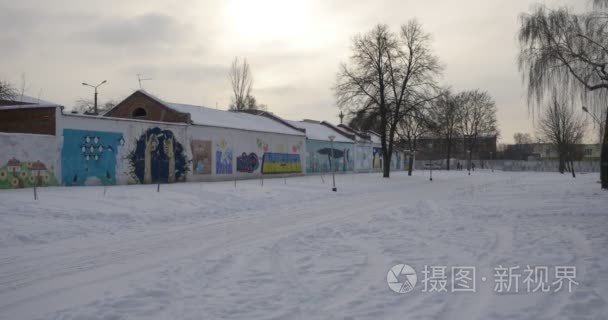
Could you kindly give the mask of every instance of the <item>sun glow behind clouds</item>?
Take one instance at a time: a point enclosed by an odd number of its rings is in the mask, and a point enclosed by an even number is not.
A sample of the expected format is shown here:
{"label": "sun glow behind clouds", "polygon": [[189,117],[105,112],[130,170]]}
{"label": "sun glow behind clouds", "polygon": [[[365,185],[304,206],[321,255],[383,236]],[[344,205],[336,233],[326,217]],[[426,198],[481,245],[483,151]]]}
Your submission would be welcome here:
{"label": "sun glow behind clouds", "polygon": [[229,32],[231,37],[235,37],[239,43],[247,43],[292,42],[303,36],[314,27],[311,18],[310,6],[306,0],[228,0],[224,10],[225,23]]}

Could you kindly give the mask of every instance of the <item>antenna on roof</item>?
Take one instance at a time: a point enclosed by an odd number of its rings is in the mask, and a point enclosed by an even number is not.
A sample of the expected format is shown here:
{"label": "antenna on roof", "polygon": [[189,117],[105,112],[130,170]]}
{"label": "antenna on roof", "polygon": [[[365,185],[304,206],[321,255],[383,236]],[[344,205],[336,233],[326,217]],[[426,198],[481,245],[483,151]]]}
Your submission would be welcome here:
{"label": "antenna on roof", "polygon": [[137,74],[137,77],[140,89],[143,89],[142,82],[143,81],[154,80],[151,78],[142,78],[141,74]]}

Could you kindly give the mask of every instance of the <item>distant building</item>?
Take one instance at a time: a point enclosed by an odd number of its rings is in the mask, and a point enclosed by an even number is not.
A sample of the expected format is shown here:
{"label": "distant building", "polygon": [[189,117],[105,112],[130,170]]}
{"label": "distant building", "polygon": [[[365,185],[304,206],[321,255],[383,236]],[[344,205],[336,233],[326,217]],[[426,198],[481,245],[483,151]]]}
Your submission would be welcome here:
{"label": "distant building", "polygon": [[[417,138],[416,160],[445,160],[447,157],[448,144],[446,138],[425,137]],[[497,145],[497,137],[494,135],[490,136],[486,136],[478,137],[473,152],[472,159],[488,160],[496,157]],[[450,157],[453,159],[467,159],[467,154],[465,146],[465,138],[461,137],[457,137],[452,140],[451,151]]]}

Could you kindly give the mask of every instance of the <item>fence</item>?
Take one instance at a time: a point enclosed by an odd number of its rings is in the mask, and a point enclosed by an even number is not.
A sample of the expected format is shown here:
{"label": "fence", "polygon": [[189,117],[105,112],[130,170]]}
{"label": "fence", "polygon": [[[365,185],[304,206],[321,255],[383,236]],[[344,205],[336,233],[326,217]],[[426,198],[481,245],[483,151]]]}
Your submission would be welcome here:
{"label": "fence", "polygon": [[[534,161],[512,160],[473,160],[476,169],[488,169],[492,168],[496,170],[509,171],[526,171],[549,172],[559,172],[559,160],[538,160]],[[573,165],[575,172],[600,172],[600,164],[598,160],[583,160],[581,161],[574,161]],[[415,160],[415,169],[424,170],[432,166],[433,169],[446,169],[447,160]],[[464,168],[466,171],[467,164],[467,160],[457,160],[453,159],[450,163],[450,170],[456,170],[458,161]]]}

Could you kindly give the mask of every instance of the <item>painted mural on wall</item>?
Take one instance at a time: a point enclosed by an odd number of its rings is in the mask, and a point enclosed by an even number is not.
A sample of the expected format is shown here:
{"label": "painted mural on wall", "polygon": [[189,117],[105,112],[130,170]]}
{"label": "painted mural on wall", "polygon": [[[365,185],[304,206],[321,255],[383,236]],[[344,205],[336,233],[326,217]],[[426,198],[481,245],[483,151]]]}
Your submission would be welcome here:
{"label": "painted mural on wall", "polygon": [[307,153],[306,166],[307,172],[330,172],[334,167],[336,171],[352,171],[354,168],[354,161],[353,144],[343,143],[333,143],[333,162],[331,161],[332,157],[332,148],[330,142],[320,141],[313,141],[309,140],[307,143]]}
{"label": "painted mural on wall", "polygon": [[256,143],[258,147],[258,149],[262,150],[265,153],[269,151],[269,144],[264,141],[258,138],[256,139]]}
{"label": "painted mural on wall", "polygon": [[131,164],[132,170],[131,174],[136,181],[140,183],[147,184],[157,182],[173,182],[185,180],[186,174],[189,169],[189,163],[182,144],[178,142],[172,131],[155,127],[147,130],[137,139],[135,149],[129,154],[128,159]]}
{"label": "painted mural on wall", "polygon": [[253,153],[253,152],[248,154],[244,152],[243,152],[241,156],[237,157],[237,172],[252,173],[256,171],[259,167],[259,160],[257,154]]}
{"label": "painted mural on wall", "polygon": [[382,152],[382,148],[373,147],[373,154],[372,165],[373,169],[381,169],[382,167],[382,156],[383,158]]}
{"label": "painted mural on wall", "polygon": [[233,158],[232,147],[224,140],[219,141],[221,142],[216,143],[215,161],[216,167],[216,174],[233,174],[232,163],[232,156]]}
{"label": "painted mural on wall", "polygon": [[211,174],[212,154],[212,145],[211,141],[203,140],[192,140],[191,145],[192,152],[193,174]]}
{"label": "painted mural on wall", "polygon": [[355,169],[360,170],[368,170],[372,168],[372,163],[373,157],[372,150],[371,146],[366,146],[356,145],[355,148],[356,155],[355,156],[356,161],[355,168]]}
{"label": "painted mural on wall", "polygon": [[302,168],[299,154],[273,153],[266,153],[263,155],[262,166],[262,174],[276,174],[297,173],[302,173]]}
{"label": "painted mural on wall", "polygon": [[62,181],[65,186],[78,186],[111,185],[116,184],[116,172],[117,154],[118,148],[124,144],[122,133],[69,129],[63,129],[63,145],[61,155]]}
{"label": "painted mural on wall", "polygon": [[24,188],[36,186],[50,186],[59,184],[59,177],[55,177],[55,171],[59,154],[59,149],[57,143],[57,136],[37,135],[14,133],[0,133],[0,146],[2,146],[0,153],[0,189]]}
{"label": "painted mural on wall", "polygon": [[0,189],[19,188],[24,188],[36,186],[50,186],[57,185],[58,183],[51,166],[48,166],[39,160],[33,161],[23,161],[12,157],[5,165],[0,168]]}

